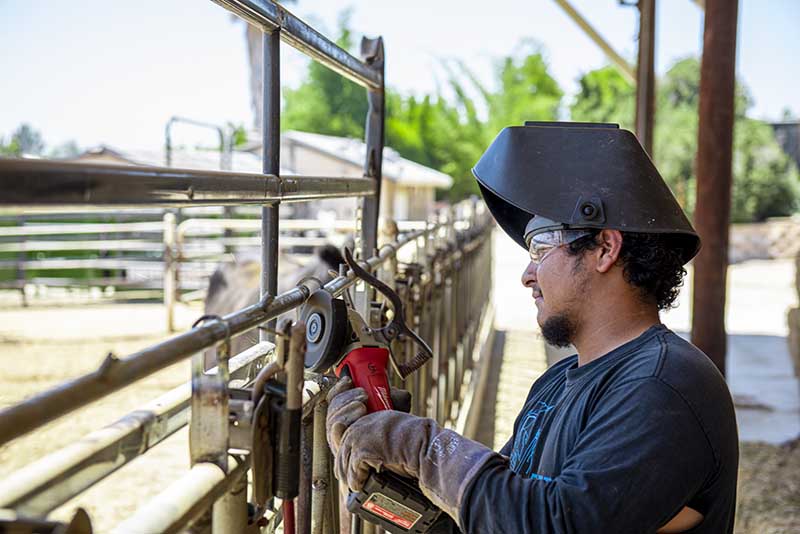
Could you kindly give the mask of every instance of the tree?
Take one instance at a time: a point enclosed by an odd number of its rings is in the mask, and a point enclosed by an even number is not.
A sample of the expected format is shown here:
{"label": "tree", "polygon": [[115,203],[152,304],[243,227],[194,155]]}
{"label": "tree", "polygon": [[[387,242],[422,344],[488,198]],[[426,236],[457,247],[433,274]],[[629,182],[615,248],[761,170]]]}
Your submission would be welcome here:
{"label": "tree", "polygon": [[0,140],[0,155],[16,157],[27,155],[42,155],[45,146],[40,133],[27,123],[23,123],[13,132],[8,142]]}
{"label": "tree", "polygon": [[611,122],[618,123],[622,128],[630,129],[634,128],[635,102],[635,86],[623,76],[615,66],[607,66],[587,73],[580,78],[580,90],[570,108],[571,118],[576,121],[595,122]]}
{"label": "tree", "polygon": [[[789,158],[781,151],[768,124],[745,117],[752,101],[745,86],[737,82],[735,98],[735,117],[733,183],[731,221],[736,222],[760,221],[768,217],[789,215],[797,209],[800,196],[800,181],[797,170]],[[697,137],[700,64],[696,58],[686,58],[675,63],[659,81],[657,96],[657,109],[654,153],[657,166],[678,200],[689,214],[693,214],[695,203],[695,160],[697,149]],[[581,80],[581,89],[571,107],[573,120],[588,120],[604,122],[619,122],[623,127],[631,124],[635,100],[633,89],[625,91],[619,77],[609,73],[611,66],[585,74]]]}
{"label": "tree", "polygon": [[[312,60],[309,65],[307,79],[297,89],[285,89],[283,93],[284,99],[284,110],[282,116],[282,129],[293,129],[317,133],[349,137],[363,138],[368,107],[365,89],[319,63]],[[346,14],[340,22],[341,26],[341,34],[336,44],[348,51],[352,48],[352,33],[347,27]]]}
{"label": "tree", "polygon": [[76,157],[81,153],[81,150],[77,143],[73,140],[69,140],[49,150],[47,157],[57,159],[64,159]]}
{"label": "tree", "polygon": [[[496,66],[497,80],[496,89],[488,89],[463,63],[449,69],[448,87],[454,96],[449,99],[440,94],[420,97],[402,95],[390,88],[386,88],[386,143],[402,156],[445,173],[453,177],[455,185],[445,194],[448,199],[457,200],[479,191],[470,171],[485,148],[502,127],[530,120],[552,120],[556,118],[563,93],[554,78],[549,75],[546,60],[538,48],[524,44],[517,55],[504,57]],[[306,80],[295,89],[285,89],[282,128],[363,139],[365,119],[368,108],[365,90],[319,64],[311,62]],[[349,50],[353,43],[346,13],[340,20],[340,36],[336,43]],[[487,111],[488,119],[480,119],[479,109]]]}

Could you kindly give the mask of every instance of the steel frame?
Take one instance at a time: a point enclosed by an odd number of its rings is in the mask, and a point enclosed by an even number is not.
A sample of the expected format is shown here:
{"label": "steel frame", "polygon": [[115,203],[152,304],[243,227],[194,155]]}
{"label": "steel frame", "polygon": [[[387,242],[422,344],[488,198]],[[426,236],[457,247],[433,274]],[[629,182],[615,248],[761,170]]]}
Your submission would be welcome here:
{"label": "steel frame", "polygon": [[[258,303],[208,322],[123,358],[110,355],[97,370],[0,411],[0,446],[159,370],[266,322],[301,305],[321,284],[307,279],[283,294],[275,295],[278,253],[279,209],[280,202],[341,197],[362,197],[358,223],[361,262],[369,271],[379,269],[395,285],[404,283],[410,321],[433,342],[436,364],[413,376],[407,386],[417,394],[414,413],[435,417],[442,423],[454,427],[459,407],[467,400],[460,384],[472,370],[491,292],[491,219],[472,202],[459,217],[456,211],[378,246],[378,222],[384,130],[384,52],[381,38],[362,42],[363,62],[351,56],[277,4],[264,0],[213,0],[264,31],[264,76],[263,175],[153,167],[127,167],[24,160],[0,160],[0,184],[8,191],[0,201],[0,207],[30,208],[170,206],[261,204],[262,298]],[[369,104],[366,133],[367,154],[363,178],[279,177],[279,73],[281,40],[365,87]],[[212,377],[196,371],[190,398],[184,385],[101,431],[103,441],[88,439],[75,443],[66,453],[51,455],[4,482],[0,504],[40,516],[112,472],[185,424],[189,402],[201,411],[220,392],[203,387]],[[180,531],[196,521],[212,521],[213,531],[242,530],[243,477],[250,465],[250,457],[233,455],[226,447],[227,429],[204,423],[189,433],[193,464],[191,471],[117,527],[120,533],[132,528],[164,532]],[[332,532],[335,525],[346,529],[347,515],[343,513],[341,525],[333,516],[338,508],[329,457],[323,434],[325,410],[323,387],[301,406],[307,435],[304,447],[311,452],[311,468],[304,486],[310,498],[298,500],[299,513],[306,515],[305,524],[315,532]],[[265,363],[264,352],[270,346],[268,333],[257,348],[221,363],[242,375]],[[352,271],[345,271],[322,287],[336,297],[357,282]],[[90,468],[107,452],[125,446],[135,450],[100,470]],[[397,253],[402,247],[416,245],[416,264],[398,264]],[[408,342],[397,348],[401,362],[414,357],[413,348]],[[372,312],[372,298],[368,290],[361,295],[366,312]],[[278,510],[267,529],[274,528],[282,515]],[[289,373],[292,383],[300,379],[296,369]],[[293,344],[291,360],[301,350]],[[446,317],[447,328],[438,327]]]}

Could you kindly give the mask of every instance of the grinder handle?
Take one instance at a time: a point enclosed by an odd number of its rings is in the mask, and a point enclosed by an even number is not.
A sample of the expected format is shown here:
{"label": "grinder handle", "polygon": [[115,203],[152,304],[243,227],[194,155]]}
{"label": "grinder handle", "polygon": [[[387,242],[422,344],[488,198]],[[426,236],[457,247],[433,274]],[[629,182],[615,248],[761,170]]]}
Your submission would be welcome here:
{"label": "grinder handle", "polygon": [[382,347],[361,347],[352,350],[345,356],[335,370],[336,377],[348,376],[352,379],[354,386],[363,388],[367,395],[367,408],[369,413],[384,410],[392,410],[393,406],[390,395],[390,387],[386,371],[389,360],[389,350]]}

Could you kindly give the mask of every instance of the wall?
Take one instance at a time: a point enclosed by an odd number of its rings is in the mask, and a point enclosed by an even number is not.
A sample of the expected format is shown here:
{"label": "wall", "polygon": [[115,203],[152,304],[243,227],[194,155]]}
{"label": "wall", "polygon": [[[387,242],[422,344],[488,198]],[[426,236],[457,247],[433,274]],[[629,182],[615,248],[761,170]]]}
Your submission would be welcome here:
{"label": "wall", "polygon": [[729,258],[731,264],[752,259],[791,258],[800,253],[800,216],[770,219],[762,223],[736,224],[732,225],[730,235]]}

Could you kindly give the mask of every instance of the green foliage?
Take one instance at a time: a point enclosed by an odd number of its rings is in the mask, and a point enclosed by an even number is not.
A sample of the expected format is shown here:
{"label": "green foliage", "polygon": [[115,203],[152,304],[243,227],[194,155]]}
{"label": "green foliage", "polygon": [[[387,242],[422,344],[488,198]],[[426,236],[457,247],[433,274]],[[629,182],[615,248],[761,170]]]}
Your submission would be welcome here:
{"label": "green foliage", "polygon": [[762,221],[769,217],[790,215],[797,210],[800,197],[800,178],[795,164],[783,151],[776,141],[771,126],[761,121],[741,117],[737,122],[734,132],[734,156],[733,165],[734,181],[731,216],[732,222]]}
{"label": "green foliage", "polygon": [[[284,110],[282,114],[282,128],[331,135],[360,138],[364,136],[366,114],[368,107],[364,89],[353,82],[343,77],[317,62],[312,61],[309,66],[307,80],[295,89],[285,89],[283,93],[284,99]],[[340,23],[342,27],[337,44],[347,50],[352,49],[352,35],[346,24],[346,15]]]}
{"label": "green foliage", "polygon": [[[388,87],[386,93],[386,143],[404,157],[452,176],[455,184],[444,196],[454,201],[479,192],[471,170],[488,144],[502,127],[528,120],[555,120],[563,94],[556,81],[548,73],[545,59],[540,51],[524,46],[520,55],[505,57],[497,66],[498,89],[493,91],[483,86],[465,65],[457,65],[455,72],[451,71],[448,87],[455,97],[448,99],[441,95],[404,96]],[[368,108],[365,90],[318,64],[311,62],[305,82],[295,89],[285,89],[282,128],[363,139],[365,119]],[[346,49],[352,48],[352,36],[344,17],[338,44]],[[481,119],[480,112],[486,112],[489,120]]]}
{"label": "green foliage", "polygon": [[26,123],[22,123],[11,135],[7,142],[4,138],[0,137],[0,157],[45,156],[49,158],[67,158],[76,156],[80,153],[80,149],[74,140],[67,141],[51,149],[45,153],[46,146],[41,133]]}
{"label": "green foliage", "polygon": [[232,137],[233,147],[236,148],[242,147],[248,143],[247,131],[242,123],[237,125],[231,122],[228,122],[227,127]]}
{"label": "green foliage", "polygon": [[[746,112],[752,101],[745,86],[737,82],[735,97],[734,159],[731,221],[736,222],[762,221],[768,217],[789,215],[797,210],[800,197],[800,179],[796,168],[779,146],[769,125],[746,117]],[[697,145],[700,63],[695,57],[677,61],[658,83],[654,143],[654,154],[656,164],[678,200],[691,216],[695,206],[695,161]],[[632,125],[635,100],[635,91],[612,66],[586,73],[581,80],[581,89],[571,107],[572,119],[619,123],[624,127]]]}
{"label": "green foliage", "polygon": [[17,157],[24,155],[42,155],[45,146],[40,133],[27,123],[23,123],[13,132],[8,142],[4,140],[0,140],[0,155],[6,156]]}
{"label": "green foliage", "polygon": [[12,135],[7,142],[4,138],[0,138],[0,157],[17,157],[21,154],[21,150],[17,141]]}
{"label": "green foliage", "polygon": [[572,120],[588,122],[611,122],[618,123],[622,128],[630,129],[634,128],[635,110],[635,86],[623,76],[616,67],[608,66],[587,73],[580,80],[580,90],[570,108]]}

